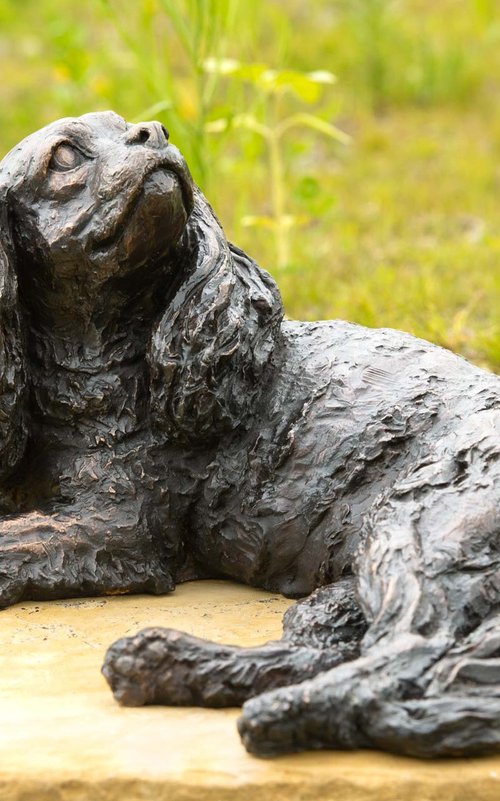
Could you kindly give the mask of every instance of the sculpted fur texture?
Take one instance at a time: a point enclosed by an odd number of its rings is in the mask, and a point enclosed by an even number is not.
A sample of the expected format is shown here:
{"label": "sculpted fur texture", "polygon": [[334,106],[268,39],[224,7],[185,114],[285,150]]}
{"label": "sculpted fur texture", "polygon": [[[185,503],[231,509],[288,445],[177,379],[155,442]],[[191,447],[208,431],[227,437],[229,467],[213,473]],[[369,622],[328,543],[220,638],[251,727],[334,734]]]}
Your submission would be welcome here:
{"label": "sculpted fur texture", "polygon": [[250,649],[221,646],[166,629],[148,629],[109,647],[103,671],[117,699],[126,706],[152,703],[224,706],[244,704],[238,727],[247,749],[262,756],[310,748],[378,748],[420,756],[469,755],[500,750],[500,463],[498,378],[443,349],[398,331],[368,329],[342,321],[313,323],[285,322],[279,292],[273,279],[227,240],[207,201],[194,184],[183,159],[159,122],[131,125],[109,111],[56,122],[26,139],[0,163],[0,598],[2,607],[22,600],[133,592],[166,593],[187,579],[224,576],[302,600],[285,615],[283,640]]}

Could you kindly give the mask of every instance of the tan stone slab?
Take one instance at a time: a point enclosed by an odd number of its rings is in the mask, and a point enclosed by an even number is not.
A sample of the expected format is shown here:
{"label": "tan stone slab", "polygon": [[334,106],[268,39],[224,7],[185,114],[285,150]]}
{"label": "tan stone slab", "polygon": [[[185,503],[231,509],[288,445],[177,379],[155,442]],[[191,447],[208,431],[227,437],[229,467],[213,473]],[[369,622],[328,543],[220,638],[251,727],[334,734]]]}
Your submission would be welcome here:
{"label": "tan stone slab", "polygon": [[289,602],[277,596],[224,582],[200,582],[181,586],[173,595],[159,598],[142,596],[24,604],[0,613],[0,801],[204,801],[277,801],[333,799],[337,801],[500,801],[500,758],[425,762],[369,752],[351,753],[325,752],[262,761],[248,755],[242,747],[234,725],[239,711],[153,708],[121,709],[114,701],[99,671],[106,646],[113,640],[149,624],[170,626],[221,641],[250,645],[279,636],[281,616]]}

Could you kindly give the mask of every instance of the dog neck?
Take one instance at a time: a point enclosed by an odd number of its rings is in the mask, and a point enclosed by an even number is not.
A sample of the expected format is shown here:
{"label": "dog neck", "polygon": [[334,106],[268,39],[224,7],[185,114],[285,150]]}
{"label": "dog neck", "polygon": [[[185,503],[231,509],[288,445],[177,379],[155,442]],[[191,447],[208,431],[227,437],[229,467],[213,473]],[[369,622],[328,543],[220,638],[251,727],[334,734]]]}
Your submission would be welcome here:
{"label": "dog neck", "polygon": [[38,420],[56,427],[60,433],[68,427],[70,440],[75,437],[73,421],[76,417],[83,422],[79,434],[92,440],[97,430],[99,437],[110,431],[111,440],[137,432],[148,424],[148,396],[149,370],[146,358],[152,327],[164,308],[166,290],[171,280],[171,263],[166,261],[146,268],[149,279],[148,285],[140,284],[138,276],[128,275],[126,287],[118,283],[101,285],[93,298],[93,287],[87,283],[83,289],[76,280],[56,293],[40,286],[36,297],[26,296],[21,283],[21,306],[27,318],[25,329],[29,356],[33,411]]}
{"label": "dog neck", "polygon": [[161,261],[145,265],[123,277],[117,276],[101,282],[89,271],[85,278],[79,279],[77,270],[68,269],[68,278],[59,276],[56,280],[31,280],[29,286],[20,278],[20,298],[28,323],[29,346],[36,348],[39,357],[52,366],[74,370],[79,368],[101,370],[111,363],[116,366],[122,362],[129,363],[144,356],[150,339],[152,326],[164,307],[172,277],[172,259],[165,258]]}
{"label": "dog neck", "polygon": [[267,370],[280,337],[280,328],[283,312],[279,291],[273,279],[242,251],[227,242],[221,227],[208,202],[199,191],[195,195],[195,207],[185,235],[183,250],[188,256],[187,267],[180,272],[184,277],[153,334],[149,358],[151,369],[151,410],[157,425],[166,431],[171,439],[204,445],[236,429],[246,428],[253,417],[266,380]]}

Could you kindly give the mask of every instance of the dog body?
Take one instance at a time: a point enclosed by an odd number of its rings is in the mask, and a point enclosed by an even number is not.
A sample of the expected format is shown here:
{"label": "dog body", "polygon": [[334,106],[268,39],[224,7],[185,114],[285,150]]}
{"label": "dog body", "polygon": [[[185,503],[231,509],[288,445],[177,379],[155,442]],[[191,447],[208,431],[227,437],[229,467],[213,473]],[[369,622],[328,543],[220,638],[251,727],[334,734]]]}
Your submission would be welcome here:
{"label": "dog body", "polygon": [[165,630],[147,630],[110,647],[103,672],[121,703],[245,704],[240,730],[248,750],[263,754],[323,747],[377,747],[425,756],[480,753],[500,747],[500,652],[499,379],[441,348],[397,331],[367,329],[345,322],[285,323],[276,283],[243,252],[228,243],[207,202],[193,184],[184,161],[158,122],[131,126],[115,114],[103,113],[58,122],[27,139],[0,164],[0,345],[0,452],[2,519],[0,523],[0,603],[4,606],[22,599],[130,592],[167,592],[189,578],[226,576],[293,597],[311,596],[285,615],[283,640],[255,650],[223,647]]}
{"label": "dog body", "polygon": [[[432,463],[438,473],[440,461],[451,458],[453,445],[449,438],[457,435],[459,427],[476,426],[478,438],[487,432],[495,397],[490,376],[464,360],[426,342],[394,330],[372,330],[340,321],[317,323],[284,322],[272,378],[261,401],[255,424],[244,435],[223,440],[214,456],[197,505],[191,550],[216,572],[293,597],[302,597],[352,571],[354,557],[366,530],[367,517],[381,496],[388,498],[395,485],[410,481]],[[468,420],[472,406],[478,416],[473,422]]]}

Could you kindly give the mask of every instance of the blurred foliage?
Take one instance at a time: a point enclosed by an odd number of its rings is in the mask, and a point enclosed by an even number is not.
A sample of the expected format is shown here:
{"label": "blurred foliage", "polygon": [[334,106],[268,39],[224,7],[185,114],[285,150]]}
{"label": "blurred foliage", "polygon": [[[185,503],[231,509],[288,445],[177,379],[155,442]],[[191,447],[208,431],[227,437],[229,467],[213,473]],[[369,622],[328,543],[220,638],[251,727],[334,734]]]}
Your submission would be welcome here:
{"label": "blurred foliage", "polygon": [[55,118],[110,107],[132,120],[156,117],[168,126],[231,236],[279,279],[288,315],[301,318],[344,317],[368,325],[404,328],[462,353],[484,365],[500,367],[500,201],[500,107],[498,101],[500,66],[500,0],[311,0],[252,0],[83,0],[77,5],[54,0],[0,0],[0,156],[27,133]]}
{"label": "blurred foliage", "polygon": [[286,153],[284,142],[286,135],[305,129],[312,130],[335,141],[345,144],[350,141],[349,137],[337,127],[326,121],[316,114],[301,112],[282,114],[282,99],[291,94],[306,103],[313,103],[321,98],[321,85],[335,84],[335,76],[330,72],[323,70],[308,72],[293,70],[273,70],[262,64],[244,64],[234,59],[220,59],[210,58],[205,63],[205,69],[208,73],[222,75],[249,85],[253,91],[253,101],[250,105],[251,111],[236,113],[230,112],[225,116],[207,123],[204,130],[217,134],[225,132],[229,129],[244,129],[262,138],[266,146],[271,213],[267,215],[247,215],[241,219],[244,226],[267,228],[273,233],[276,247],[276,265],[278,269],[287,267],[291,261],[290,244],[290,230],[307,222],[308,218],[287,212],[289,194],[286,177]]}

